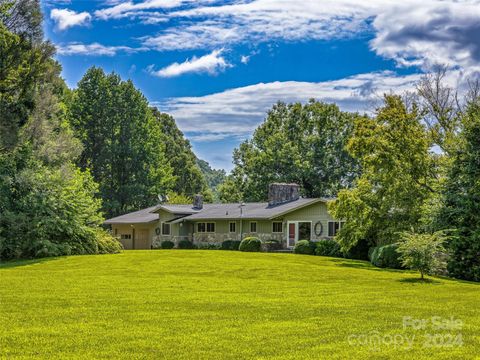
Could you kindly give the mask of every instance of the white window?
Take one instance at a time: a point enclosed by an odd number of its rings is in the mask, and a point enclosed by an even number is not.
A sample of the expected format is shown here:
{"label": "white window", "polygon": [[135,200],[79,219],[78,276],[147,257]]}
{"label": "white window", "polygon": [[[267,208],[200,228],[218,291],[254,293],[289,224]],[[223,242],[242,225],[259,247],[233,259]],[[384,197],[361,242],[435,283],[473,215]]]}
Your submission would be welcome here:
{"label": "white window", "polygon": [[236,231],[236,222],[230,222],[229,225],[229,232],[231,233],[235,233]]}
{"label": "white window", "polygon": [[250,232],[252,233],[256,233],[257,231],[257,222],[250,222]]}
{"label": "white window", "polygon": [[162,223],[162,235],[171,235],[171,224],[166,223]]}
{"label": "white window", "polygon": [[124,240],[128,240],[132,239],[132,235],[130,234],[121,234],[121,239]]}
{"label": "white window", "polygon": [[197,232],[200,233],[214,233],[215,231],[215,223],[209,222],[205,223],[203,222],[201,223],[197,223]]}
{"label": "white window", "polygon": [[281,222],[272,222],[272,233],[282,233],[283,231],[283,223]]}
{"label": "white window", "polygon": [[328,224],[328,235],[329,237],[333,237],[337,235],[338,231],[341,229],[345,222],[337,221],[329,221]]}

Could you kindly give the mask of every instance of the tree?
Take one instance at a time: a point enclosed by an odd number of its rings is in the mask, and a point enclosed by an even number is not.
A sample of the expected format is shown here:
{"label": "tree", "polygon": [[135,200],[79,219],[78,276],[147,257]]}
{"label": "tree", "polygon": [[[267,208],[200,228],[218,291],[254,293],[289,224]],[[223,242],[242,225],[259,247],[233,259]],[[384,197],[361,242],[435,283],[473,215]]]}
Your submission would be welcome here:
{"label": "tree", "polygon": [[234,161],[235,167],[232,172],[232,176],[236,178],[236,182],[243,187],[239,190],[246,196],[245,201],[263,201],[267,199],[269,182],[294,182],[301,185],[304,195],[308,197],[335,196],[340,188],[349,187],[360,171],[356,161],[346,152],[345,146],[353,128],[354,120],[358,115],[340,111],[336,105],[312,101],[304,105],[299,103],[291,104],[278,103],[269,111],[266,119],[255,131],[251,140],[245,141],[234,152]]}
{"label": "tree", "polygon": [[378,109],[375,118],[362,117],[356,118],[354,131],[347,145],[348,153],[359,162],[362,168],[362,175],[356,180],[354,188],[341,190],[336,200],[330,203],[329,210],[335,218],[345,220],[346,224],[342,228],[337,237],[343,248],[347,250],[362,240],[377,245],[395,243],[399,238],[398,233],[412,227],[418,227],[422,216],[422,206],[433,190],[432,184],[436,174],[435,163],[429,151],[431,142],[426,130],[421,121],[421,116],[415,104],[408,110],[400,97],[388,95],[382,108]]}
{"label": "tree", "polygon": [[192,152],[190,142],[185,138],[183,133],[178,128],[173,117],[167,114],[163,113],[152,107],[153,114],[161,128],[165,145],[165,155],[173,170],[173,174],[175,181],[172,190],[179,194],[184,194],[189,197],[193,197],[196,194],[203,194],[206,202],[211,202],[213,199],[213,195],[199,166],[195,154]]}
{"label": "tree", "polygon": [[106,75],[100,68],[90,68],[79,83],[72,102],[70,115],[73,126],[84,147],[79,163],[82,169],[90,169],[94,178],[100,185],[100,193],[104,203],[103,209],[108,216],[114,216],[151,205],[156,201],[158,194],[163,194],[172,189],[174,182],[173,170],[166,154],[166,147],[161,125],[153,115],[144,96],[136,89],[131,81],[123,82],[117,74]]}
{"label": "tree", "polygon": [[222,169],[213,169],[208,162],[197,158],[197,164],[202,172],[209,187],[212,191],[215,197],[218,197],[218,186],[225,181],[226,177],[226,172]]}
{"label": "tree", "polygon": [[480,281],[480,152],[480,100],[477,98],[470,102],[462,118],[462,130],[459,136],[457,150],[454,154],[442,192],[442,206],[437,219],[437,226],[441,229],[456,229],[456,235],[447,243],[451,254],[448,266],[449,274],[455,277],[475,281]]}
{"label": "tree", "polygon": [[38,1],[26,0],[7,2],[0,0],[0,115],[0,249],[0,259],[119,251],[121,245],[99,228],[104,218],[99,210],[101,203],[95,196],[97,188],[88,171],[81,171],[73,164],[82,149],[67,120],[66,100],[70,94],[59,74],[61,69],[58,63],[51,58],[53,47],[41,39],[41,16]]}
{"label": "tree", "polygon": [[238,183],[238,179],[232,176],[228,176],[223,183],[220,184],[217,189],[220,202],[225,203],[239,203],[243,201],[244,195],[241,190],[242,185]]}
{"label": "tree", "polygon": [[410,232],[403,232],[400,238],[401,240],[397,250],[401,255],[402,264],[407,268],[419,271],[423,281],[425,273],[430,275],[443,269],[445,263],[441,260],[445,250],[443,247],[446,237],[442,232],[437,232],[432,234],[426,233],[421,234]]}

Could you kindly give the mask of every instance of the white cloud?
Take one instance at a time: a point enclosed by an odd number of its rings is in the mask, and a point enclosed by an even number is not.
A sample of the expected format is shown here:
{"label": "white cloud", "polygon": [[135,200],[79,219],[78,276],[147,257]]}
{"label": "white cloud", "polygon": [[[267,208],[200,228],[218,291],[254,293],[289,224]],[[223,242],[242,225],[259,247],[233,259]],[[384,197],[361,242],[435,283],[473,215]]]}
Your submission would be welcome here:
{"label": "white cloud", "polygon": [[381,56],[395,60],[401,66],[417,66],[428,69],[437,64],[449,65],[453,67],[461,67],[467,71],[478,70],[480,65],[480,1],[464,1],[458,2],[425,0],[411,7],[411,4],[394,6],[376,16],[373,25],[376,36],[371,42],[372,49]]}
{"label": "white cloud", "polygon": [[99,10],[95,11],[95,16],[101,19],[106,20],[111,18],[116,19],[126,17],[133,17],[137,16],[139,12],[146,10],[155,9],[164,9],[173,8],[181,5],[186,1],[182,0],[148,0],[140,2],[134,3],[131,1],[121,2],[111,7],[109,7]]}
{"label": "white cloud", "polygon": [[371,111],[373,106],[379,102],[382,94],[391,91],[401,93],[408,90],[412,90],[421,75],[417,74],[413,75],[400,76],[388,71],[356,75],[344,79],[316,83],[312,82],[300,82],[294,81],[263,83],[232,89],[217,93],[199,97],[184,97],[174,98],[162,103],[157,103],[160,109],[173,115],[183,132],[202,132],[204,140],[208,136],[217,139],[233,135],[248,136],[261,122],[272,105],[278,101],[291,102],[305,102],[312,98],[330,103],[335,102],[344,110],[364,112]]}
{"label": "white cloud", "polygon": [[221,54],[223,50],[222,49],[216,50],[211,53],[198,58],[194,56],[192,59],[188,59],[182,63],[174,63],[155,72],[152,65],[147,69],[151,74],[160,77],[172,77],[179,76],[186,73],[204,73],[215,74],[219,71],[231,66],[224,58]]}
{"label": "white cloud", "polygon": [[107,46],[97,43],[86,44],[78,43],[70,43],[65,45],[56,45],[57,53],[64,56],[71,55],[98,56],[113,56],[120,52],[131,53],[148,50],[144,48],[133,48],[126,46]]}
{"label": "white cloud", "polygon": [[242,55],[240,61],[242,62],[240,63],[247,64],[249,62],[250,58],[250,56],[244,55]]}
{"label": "white cloud", "polygon": [[70,27],[76,26],[87,25],[91,18],[91,15],[87,12],[82,12],[78,13],[72,10],[66,9],[52,9],[50,13],[50,18],[55,21],[56,25],[59,30],[65,30]]}

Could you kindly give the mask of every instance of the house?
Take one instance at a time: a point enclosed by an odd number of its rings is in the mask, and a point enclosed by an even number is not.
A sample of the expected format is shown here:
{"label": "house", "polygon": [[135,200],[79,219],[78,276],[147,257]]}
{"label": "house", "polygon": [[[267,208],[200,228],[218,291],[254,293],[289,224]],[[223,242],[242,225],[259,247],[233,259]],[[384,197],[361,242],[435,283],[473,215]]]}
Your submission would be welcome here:
{"label": "house", "polygon": [[278,240],[284,248],[293,248],[297,241],[305,239],[315,241],[325,238],[334,237],[342,224],[331,217],[327,210],[328,199],[322,198],[301,198],[299,192],[299,186],[295,184],[276,183],[269,186],[269,201],[264,203],[203,204],[203,198],[197,194],[192,205],[178,205],[162,204],[137,211],[106,220],[105,224],[111,225],[113,234],[118,237],[126,249],[148,249],[160,247],[162,241],[169,240],[177,243],[181,240],[186,239],[198,244],[220,243],[226,240],[240,240],[249,236],[254,236],[264,240]]}

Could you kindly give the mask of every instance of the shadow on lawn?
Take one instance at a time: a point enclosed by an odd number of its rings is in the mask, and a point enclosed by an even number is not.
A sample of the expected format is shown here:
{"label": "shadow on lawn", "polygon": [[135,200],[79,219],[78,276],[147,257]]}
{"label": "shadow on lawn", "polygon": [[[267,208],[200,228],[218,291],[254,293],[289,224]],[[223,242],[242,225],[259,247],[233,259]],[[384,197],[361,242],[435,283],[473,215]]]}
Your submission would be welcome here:
{"label": "shadow on lawn", "polygon": [[[403,278],[396,281],[398,281],[403,283],[422,284],[436,284],[434,285],[442,284],[442,282],[438,280],[434,279],[426,278],[423,279],[419,278],[415,277],[417,278]],[[448,279],[451,280],[453,279]]]}
{"label": "shadow on lawn", "polygon": [[4,269],[19,267],[26,266],[50,261],[58,259],[57,257],[53,257],[49,258],[32,259],[22,260],[7,260],[9,261],[0,262],[0,272],[3,268]]}
{"label": "shadow on lawn", "polygon": [[398,273],[404,271],[400,269],[384,268],[380,268],[372,265],[370,262],[361,260],[356,260],[336,259],[332,259],[332,262],[337,266],[352,268],[367,270],[377,271],[388,272],[393,272]]}

